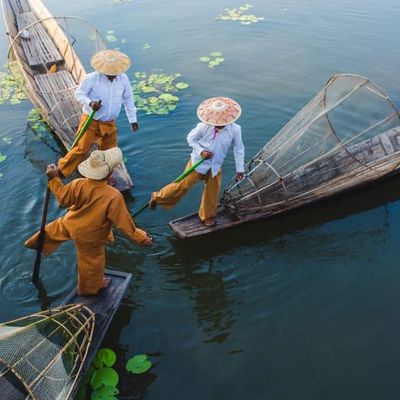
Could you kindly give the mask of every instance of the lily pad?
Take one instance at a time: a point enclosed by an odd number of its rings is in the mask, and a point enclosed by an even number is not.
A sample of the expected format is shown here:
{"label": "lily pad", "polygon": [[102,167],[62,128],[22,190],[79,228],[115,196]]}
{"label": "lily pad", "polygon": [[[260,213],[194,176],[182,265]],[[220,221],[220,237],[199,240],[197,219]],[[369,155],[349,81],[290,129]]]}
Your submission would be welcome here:
{"label": "lily pad", "polygon": [[4,162],[7,158],[7,156],[2,154],[0,151],[0,163]]}
{"label": "lily pad", "polygon": [[244,13],[254,6],[250,4],[245,4],[237,8],[229,9],[225,9],[227,15],[220,15],[215,19],[226,21],[239,21],[243,25],[249,25],[252,23],[256,23],[260,21],[264,20],[264,17],[259,17],[255,15],[251,14],[246,14]]}
{"label": "lily pad", "polygon": [[142,47],[143,51],[144,50],[151,48],[150,44],[148,43],[144,43],[144,45]]}
{"label": "lily pad", "polygon": [[210,57],[206,56],[201,56],[203,57],[199,57],[199,61],[204,62],[208,62],[210,61]]}
{"label": "lily pad", "polygon": [[172,95],[168,93],[164,93],[166,94],[161,94],[159,97],[160,100],[164,100],[166,102],[177,102],[179,101],[179,97]]}
{"label": "lily pad", "polygon": [[127,361],[126,367],[127,371],[131,372],[135,374],[141,374],[146,372],[151,368],[152,364],[150,360],[148,360],[148,356],[144,354],[145,355],[137,355],[131,358]]}
{"label": "lily pad", "polygon": [[180,90],[181,90],[185,89],[189,87],[189,84],[184,82],[180,82],[176,84],[175,87]]}
{"label": "lily pad", "polygon": [[99,389],[104,386],[115,386],[118,384],[119,378],[117,371],[115,369],[108,367],[102,367],[94,372],[90,382],[92,388],[95,390]]}
{"label": "lily pad", "polygon": [[12,138],[8,136],[4,137],[2,139],[5,144],[10,145],[12,142]]}
{"label": "lily pad", "polygon": [[13,76],[6,72],[0,71],[0,104],[9,103],[15,105],[20,103],[27,98],[23,91],[19,88]]}
{"label": "lily pad", "polygon": [[119,394],[119,390],[114,386],[106,385],[99,389],[93,391],[91,395],[91,400],[109,400],[116,399],[115,395]]}
{"label": "lily pad", "polygon": [[219,51],[215,51],[209,54],[213,57],[218,57],[222,56],[222,53]]}
{"label": "lily pad", "polygon": [[96,354],[96,355],[93,361],[93,365],[97,368],[100,368],[104,366],[108,367],[112,367],[115,364],[116,360],[116,355],[114,351],[108,348],[101,348]]}
{"label": "lily pad", "polygon": [[0,172],[0,179],[4,176],[3,173]]}

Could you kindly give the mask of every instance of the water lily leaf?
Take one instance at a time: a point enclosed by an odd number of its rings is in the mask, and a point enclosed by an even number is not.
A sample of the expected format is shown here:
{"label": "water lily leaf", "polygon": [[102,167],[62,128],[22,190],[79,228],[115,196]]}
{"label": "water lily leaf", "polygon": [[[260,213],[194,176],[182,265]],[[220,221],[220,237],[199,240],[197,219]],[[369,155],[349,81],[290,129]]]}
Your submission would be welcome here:
{"label": "water lily leaf", "polygon": [[220,20],[228,21],[226,20],[235,21],[239,21],[243,25],[248,25],[252,23],[256,23],[265,19],[262,17],[258,17],[252,14],[246,14],[244,13],[254,6],[250,4],[245,4],[237,8],[229,9],[225,9],[227,15],[220,15],[215,19]]}
{"label": "water lily leaf", "polygon": [[222,56],[222,53],[219,51],[215,51],[209,54],[213,57],[218,57]]}
{"label": "water lily leaf", "polygon": [[10,145],[12,142],[12,138],[8,136],[4,137],[2,139],[4,143]]}
{"label": "water lily leaf", "polygon": [[189,84],[184,82],[180,82],[176,84],[175,87],[180,90],[181,90],[185,89],[189,87]]}
{"label": "water lily leaf", "polygon": [[127,361],[126,367],[127,371],[131,372],[135,374],[140,374],[144,373],[150,369],[152,365],[151,361],[149,359],[148,361],[148,356],[144,354],[145,355],[137,355],[131,358]]}
{"label": "water lily leaf", "polygon": [[219,62],[218,62],[214,60],[215,61],[210,61],[208,65],[211,67],[213,67],[219,65]]}
{"label": "water lily leaf", "polygon": [[143,86],[142,89],[143,93],[151,93],[156,91],[156,89],[154,87],[150,86]]}
{"label": "water lily leaf", "polygon": [[101,388],[96,390],[92,392],[91,396],[91,400],[108,400],[117,398],[113,395],[117,395],[120,391],[114,386],[106,385]]}
{"label": "water lily leaf", "polygon": [[210,58],[206,56],[201,56],[203,57],[199,57],[199,61],[204,62],[209,62],[210,60]]}
{"label": "water lily leaf", "polygon": [[226,60],[222,57],[218,57],[213,61],[220,63],[224,62]]}
{"label": "water lily leaf", "polygon": [[4,162],[7,158],[7,156],[2,154],[0,151],[0,163]]}
{"label": "water lily leaf", "polygon": [[108,367],[102,367],[94,372],[90,382],[91,386],[94,390],[96,390],[104,386],[115,386],[118,384],[119,378],[117,371],[112,368]]}
{"label": "water lily leaf", "polygon": [[159,99],[163,100],[167,102],[175,102],[179,101],[179,97],[172,95],[168,93],[164,93],[159,96]]}
{"label": "water lily leaf", "polygon": [[116,42],[117,40],[116,36],[112,34],[107,34],[109,35],[105,35],[107,36],[105,37],[108,42]]}
{"label": "water lily leaf", "polygon": [[0,172],[0,179],[4,176],[3,173]]}
{"label": "water lily leaf", "polygon": [[144,45],[142,47],[143,50],[145,50],[152,47],[150,45],[149,43],[144,43]]}
{"label": "water lily leaf", "polygon": [[93,365],[97,368],[100,368],[104,366],[109,367],[113,366],[116,361],[116,355],[114,351],[108,348],[102,348],[100,349],[99,349],[93,361]]}

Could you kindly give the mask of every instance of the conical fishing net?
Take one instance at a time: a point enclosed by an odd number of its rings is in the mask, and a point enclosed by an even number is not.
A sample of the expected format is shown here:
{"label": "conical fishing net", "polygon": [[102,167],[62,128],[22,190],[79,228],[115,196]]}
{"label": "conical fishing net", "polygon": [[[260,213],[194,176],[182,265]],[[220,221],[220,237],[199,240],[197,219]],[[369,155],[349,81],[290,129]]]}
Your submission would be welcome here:
{"label": "conical fishing net", "polygon": [[67,400],[85,361],[93,333],[95,317],[92,311],[86,307],[78,304],[55,308],[0,325],[0,385],[1,391],[0,398],[10,400],[28,399],[47,400]]}
{"label": "conical fishing net", "polygon": [[316,97],[282,128],[245,167],[245,179],[239,183],[233,180],[227,185],[222,198],[222,204],[234,213],[244,215],[256,212],[274,212],[282,208],[296,206],[345,189],[368,180],[375,179],[396,169],[399,165],[400,135],[400,120],[399,113],[393,103],[383,91],[366,78],[355,75],[337,75],[332,77]]}

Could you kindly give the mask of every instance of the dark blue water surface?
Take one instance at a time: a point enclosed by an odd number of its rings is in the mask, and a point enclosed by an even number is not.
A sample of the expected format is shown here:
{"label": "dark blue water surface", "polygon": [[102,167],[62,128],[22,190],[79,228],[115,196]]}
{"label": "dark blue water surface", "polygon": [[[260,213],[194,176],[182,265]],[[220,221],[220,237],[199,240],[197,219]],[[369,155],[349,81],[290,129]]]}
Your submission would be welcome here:
{"label": "dark blue water surface", "polygon": [[[400,202],[400,179],[392,179],[382,185],[282,218],[228,231],[211,238],[182,242],[175,238],[166,224],[170,219],[196,211],[202,187],[195,188],[173,211],[144,212],[136,221],[157,239],[153,249],[137,248],[120,235],[115,246],[107,249],[107,266],[134,274],[134,279],[103,344],[117,351],[120,399],[297,399],[394,399],[400,397],[400,317]],[[220,95],[233,97],[243,106],[242,126],[247,160],[320,90],[332,74],[349,72],[367,76],[385,90],[398,106],[400,102],[400,4],[398,0],[330,0],[254,0],[250,12],[266,20],[249,26],[214,19],[226,9],[242,5],[232,1],[137,0],[113,5],[104,0],[45,1],[53,15],[78,15],[95,24],[103,34],[113,29],[118,40],[108,46],[120,48],[132,57],[131,79],[135,71],[180,73],[190,87],[182,93],[177,109],[167,116],[138,114],[141,131],[133,136],[123,112],[119,119],[119,142],[127,159],[127,166],[136,183],[127,202],[131,210],[148,199],[148,194],[179,175],[190,153],[185,137],[196,122],[196,106],[205,97]],[[9,158],[1,164],[0,233],[0,321],[37,311],[42,307],[34,288],[29,281],[35,254],[22,246],[25,239],[39,227],[45,188],[44,166],[58,158],[56,143],[36,141],[33,133],[26,129],[30,104],[27,100],[19,105],[0,105],[0,137],[12,136],[11,146],[0,140],[0,152]],[[42,263],[43,283],[56,306],[76,284],[75,252],[72,244],[67,244]],[[124,373],[124,362],[133,354],[148,353],[155,365],[146,375],[135,376]],[[215,50],[222,52],[226,62],[212,70],[197,59]],[[232,154],[224,164],[224,184],[235,173]],[[3,66],[8,51],[3,21],[0,51]],[[60,211],[53,200],[48,219],[59,217]]]}

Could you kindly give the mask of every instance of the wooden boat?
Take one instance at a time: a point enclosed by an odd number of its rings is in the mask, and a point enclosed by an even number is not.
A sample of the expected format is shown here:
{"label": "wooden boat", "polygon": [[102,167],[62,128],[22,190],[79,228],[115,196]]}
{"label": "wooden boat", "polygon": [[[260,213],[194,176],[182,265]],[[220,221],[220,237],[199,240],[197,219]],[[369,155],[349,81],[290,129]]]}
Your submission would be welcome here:
{"label": "wooden boat", "polygon": [[400,116],[398,110],[388,96],[378,87],[366,78],[357,75],[346,74],[333,76],[321,92],[269,141],[245,166],[245,180],[238,182],[234,179],[229,182],[224,191],[218,208],[217,223],[214,227],[205,227],[194,214],[171,221],[170,226],[180,238],[191,238],[288,212],[372,183],[377,182],[390,175],[398,174],[400,165]]}
{"label": "wooden boat", "polygon": [[[74,139],[82,112],[82,107],[75,98],[74,94],[75,90],[85,75],[85,70],[74,50],[75,39],[68,31],[68,24],[73,20],[79,20],[82,24],[87,22],[79,18],[67,17],[60,17],[54,18],[40,0],[2,0],[4,14],[8,37],[10,44],[8,64],[10,71],[43,118],[54,132],[65,150],[69,149]],[[113,172],[117,188],[122,191],[130,189],[133,184],[124,164]],[[105,49],[105,44],[97,30],[89,24],[95,38],[96,50]]]}
{"label": "wooden boat", "polygon": [[24,317],[0,325],[0,388],[3,398],[9,400],[38,399],[36,400],[69,399],[73,400],[76,396],[83,376],[90,366],[125,292],[131,278],[131,274],[106,270],[106,276],[112,279],[110,287],[101,291],[97,296],[85,297],[78,296],[75,290],[65,299],[61,306]]}

